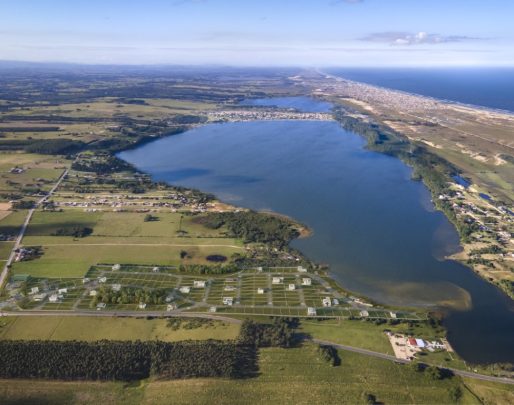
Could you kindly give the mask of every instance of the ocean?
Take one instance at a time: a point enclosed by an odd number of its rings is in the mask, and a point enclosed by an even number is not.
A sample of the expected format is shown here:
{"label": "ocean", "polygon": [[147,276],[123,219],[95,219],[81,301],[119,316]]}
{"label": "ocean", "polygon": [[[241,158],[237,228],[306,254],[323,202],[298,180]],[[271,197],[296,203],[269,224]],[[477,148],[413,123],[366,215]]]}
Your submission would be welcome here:
{"label": "ocean", "polygon": [[400,68],[331,68],[324,71],[347,79],[436,98],[456,102],[475,105],[488,108],[506,110],[514,113],[514,68]]}

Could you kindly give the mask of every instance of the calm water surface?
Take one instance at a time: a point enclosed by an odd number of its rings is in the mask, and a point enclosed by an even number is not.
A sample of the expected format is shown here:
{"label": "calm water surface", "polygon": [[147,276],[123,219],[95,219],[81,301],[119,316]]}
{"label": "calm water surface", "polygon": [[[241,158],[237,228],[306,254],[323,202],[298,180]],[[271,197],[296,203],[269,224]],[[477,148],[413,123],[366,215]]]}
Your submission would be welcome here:
{"label": "calm water surface", "polygon": [[[451,309],[445,321],[452,345],[466,360],[479,362],[514,361],[514,309],[507,297],[459,263],[442,259],[445,255],[458,249],[458,235],[442,214],[434,211],[428,190],[420,183],[410,180],[411,170],[397,159],[366,150],[363,138],[344,130],[335,122],[303,121],[257,121],[208,125],[145,145],[137,149],[121,153],[120,157],[132,163],[158,180],[215,193],[222,200],[245,207],[271,210],[288,215],[308,225],[314,232],[312,237],[295,241],[293,245],[313,260],[329,264],[333,275],[347,288],[388,304],[427,306],[440,305]],[[302,99],[301,110],[308,111],[308,104]],[[310,100],[318,108],[326,107]]]}

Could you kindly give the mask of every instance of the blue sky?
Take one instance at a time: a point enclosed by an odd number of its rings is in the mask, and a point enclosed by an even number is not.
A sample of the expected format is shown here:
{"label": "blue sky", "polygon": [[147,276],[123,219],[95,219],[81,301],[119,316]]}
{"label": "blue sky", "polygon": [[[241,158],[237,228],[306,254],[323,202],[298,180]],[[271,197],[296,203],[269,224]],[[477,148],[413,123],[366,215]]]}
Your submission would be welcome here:
{"label": "blue sky", "polygon": [[0,0],[0,60],[52,61],[86,63],[155,64],[293,65],[320,66],[514,66],[514,0],[139,0]]}

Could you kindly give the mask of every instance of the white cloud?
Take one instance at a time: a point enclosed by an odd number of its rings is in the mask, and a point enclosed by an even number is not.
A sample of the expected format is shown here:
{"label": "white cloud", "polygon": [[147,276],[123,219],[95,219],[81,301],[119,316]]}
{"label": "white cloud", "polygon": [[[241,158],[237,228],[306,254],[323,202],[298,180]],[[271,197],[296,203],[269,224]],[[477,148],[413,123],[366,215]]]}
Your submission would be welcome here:
{"label": "white cloud", "polygon": [[387,32],[373,33],[361,39],[365,41],[374,42],[379,42],[388,43],[392,45],[405,46],[420,44],[433,44],[454,43],[459,42],[474,41],[484,39],[474,37],[459,35],[442,35],[421,31],[416,33],[400,32]]}

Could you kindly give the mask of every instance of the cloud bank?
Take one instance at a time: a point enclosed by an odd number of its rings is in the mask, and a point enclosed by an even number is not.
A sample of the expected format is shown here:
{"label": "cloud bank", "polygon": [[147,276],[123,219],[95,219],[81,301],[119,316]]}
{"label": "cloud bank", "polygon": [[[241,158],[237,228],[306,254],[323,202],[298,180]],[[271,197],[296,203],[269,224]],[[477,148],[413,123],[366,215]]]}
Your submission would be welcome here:
{"label": "cloud bank", "polygon": [[416,33],[402,32],[387,32],[373,33],[361,39],[361,40],[370,42],[387,43],[398,46],[405,46],[423,44],[439,44],[463,42],[470,41],[481,40],[481,38],[459,35],[442,35],[421,31]]}

